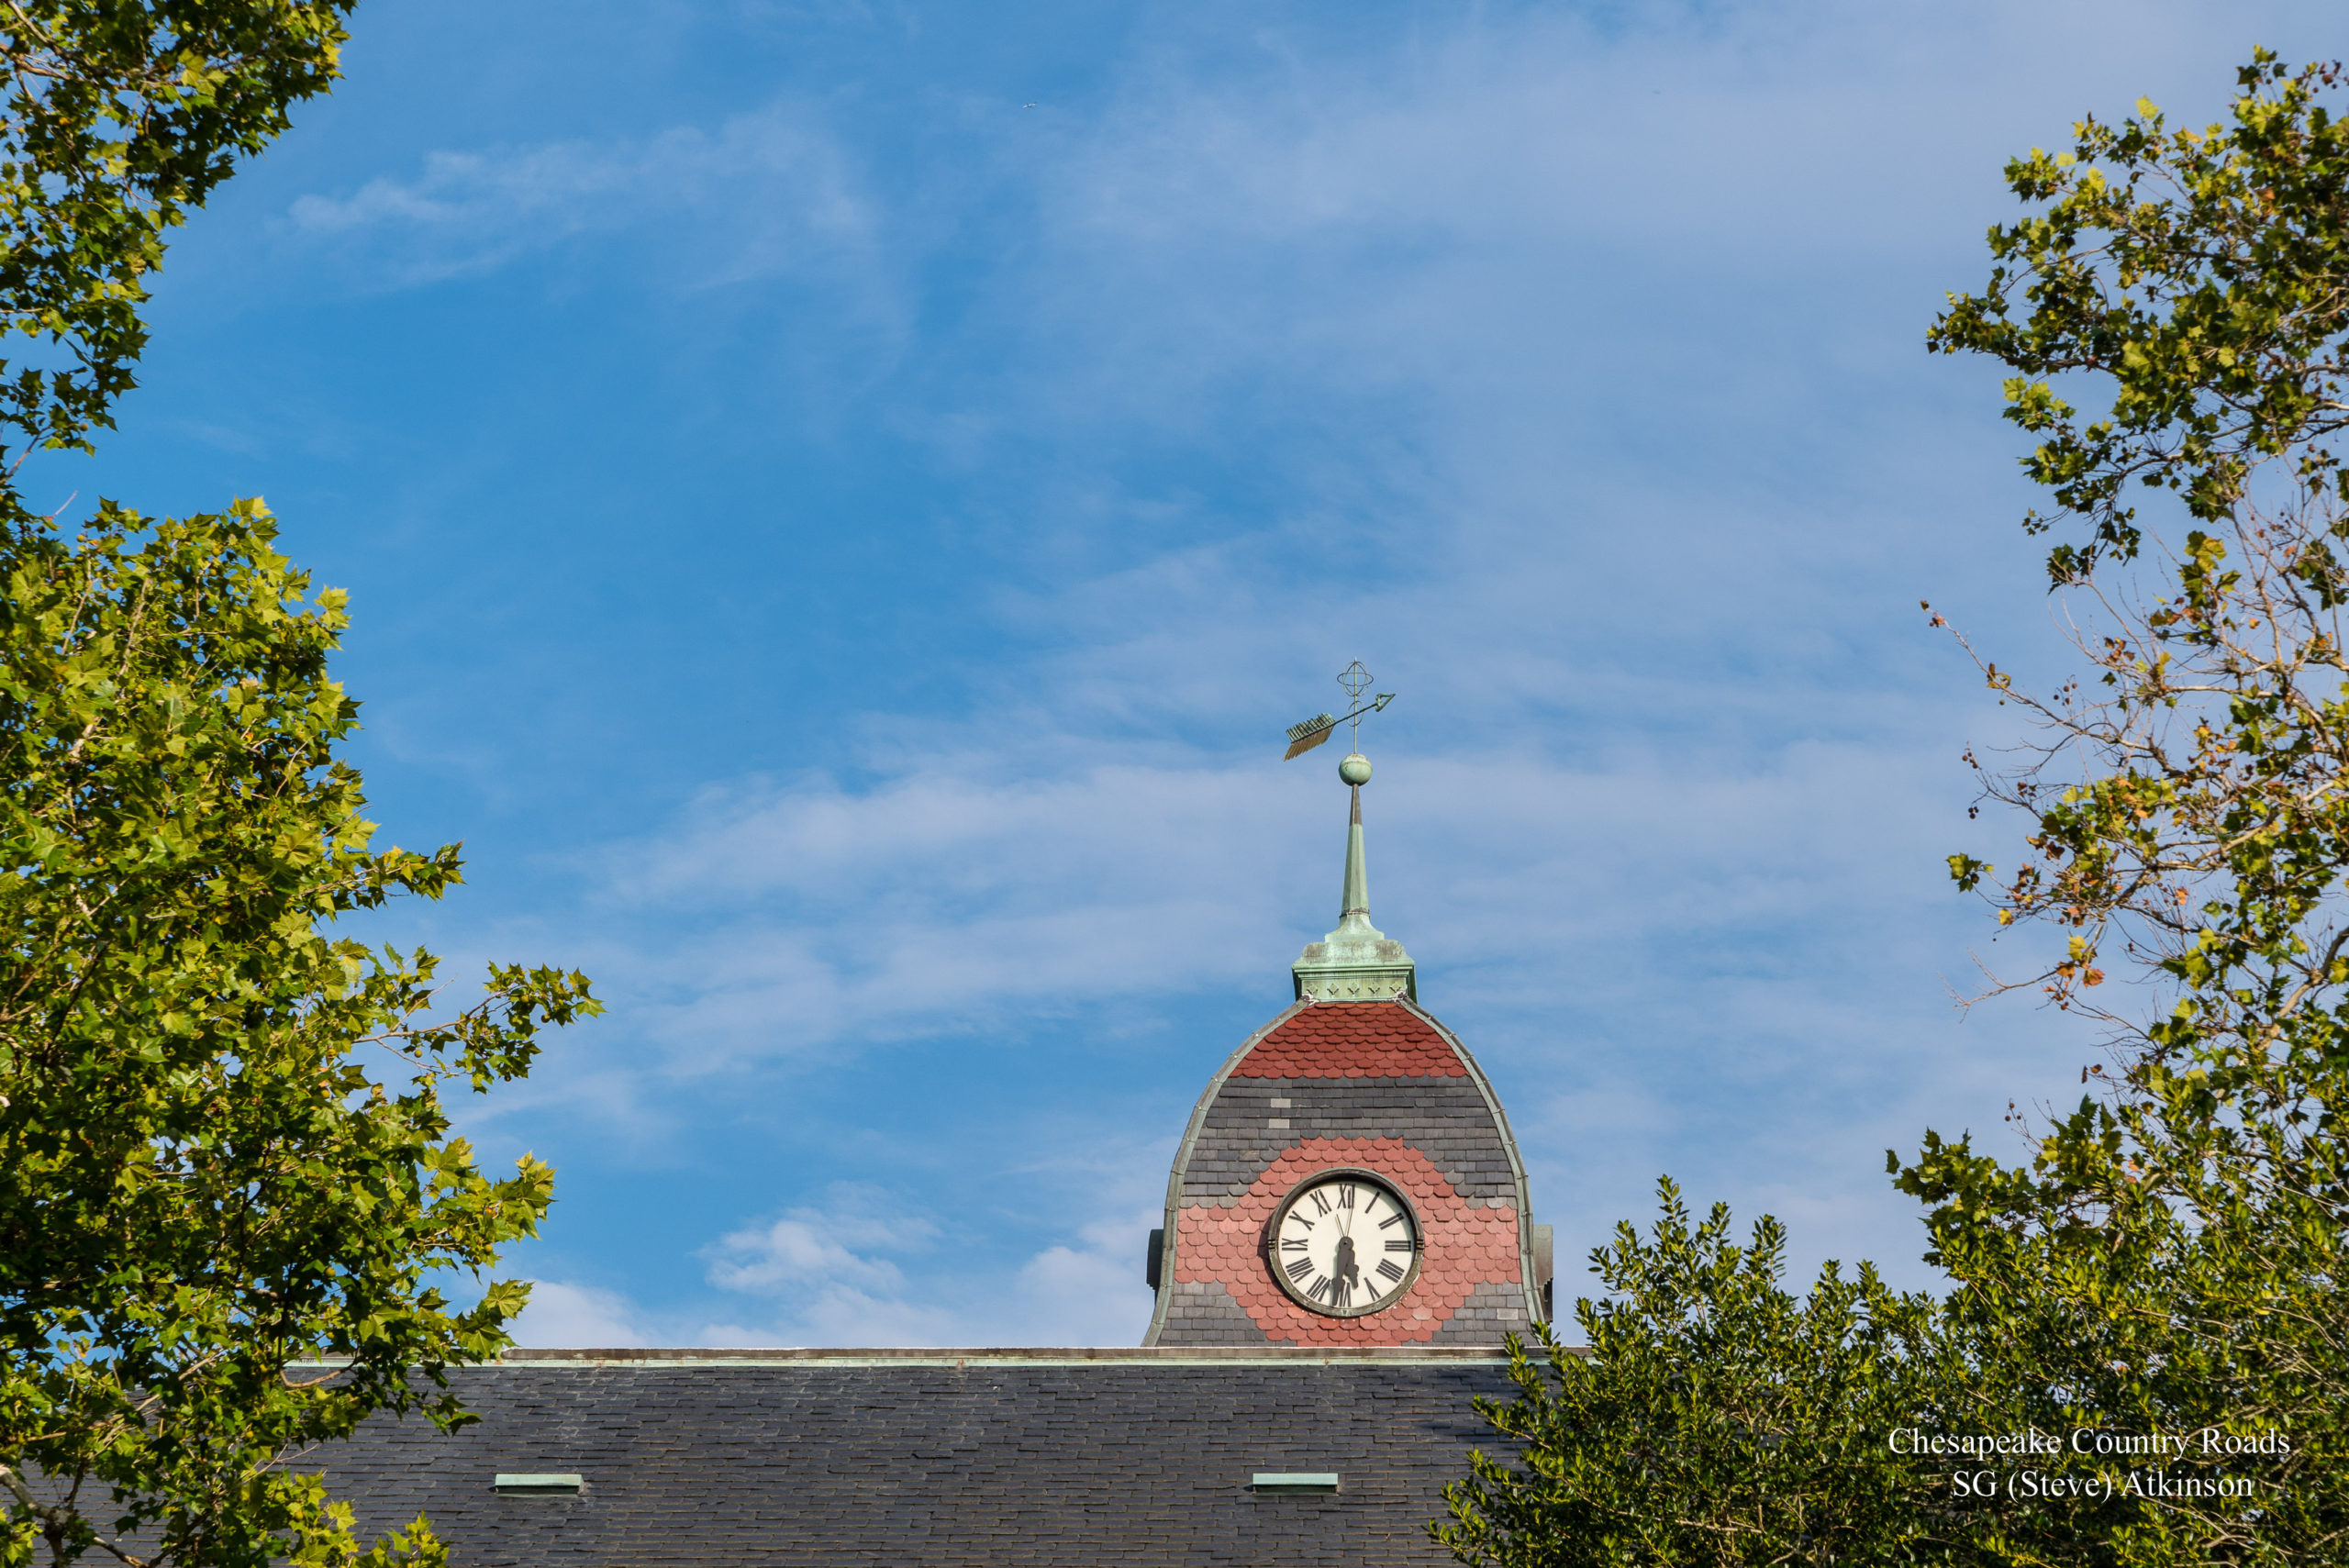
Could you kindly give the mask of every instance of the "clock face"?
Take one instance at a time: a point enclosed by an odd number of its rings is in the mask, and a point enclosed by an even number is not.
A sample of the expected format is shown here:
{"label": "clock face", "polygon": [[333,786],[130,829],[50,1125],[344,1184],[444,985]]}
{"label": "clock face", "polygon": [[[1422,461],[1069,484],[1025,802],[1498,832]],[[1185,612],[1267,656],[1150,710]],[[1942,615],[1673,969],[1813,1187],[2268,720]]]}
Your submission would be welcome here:
{"label": "clock face", "polygon": [[1371,1172],[1345,1170],[1319,1173],[1292,1191],[1275,1216],[1267,1243],[1267,1256],[1275,1277],[1289,1296],[1312,1310],[1331,1316],[1351,1317],[1379,1311],[1398,1300],[1418,1273],[1421,1235],[1416,1214],[1400,1192]]}

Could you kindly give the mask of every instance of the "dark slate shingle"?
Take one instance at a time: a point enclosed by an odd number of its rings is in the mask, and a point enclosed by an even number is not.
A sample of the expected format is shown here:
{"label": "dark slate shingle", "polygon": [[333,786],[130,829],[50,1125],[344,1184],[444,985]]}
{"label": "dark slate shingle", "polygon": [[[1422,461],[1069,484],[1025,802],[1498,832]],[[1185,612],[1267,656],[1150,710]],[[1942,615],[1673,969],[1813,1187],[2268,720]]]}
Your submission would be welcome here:
{"label": "dark slate shingle", "polygon": [[[309,1456],[373,1537],[426,1512],[463,1568],[640,1568],[796,1564],[919,1568],[987,1565],[1443,1563],[1423,1526],[1442,1512],[1442,1485],[1466,1473],[1466,1450],[1497,1440],[1471,1408],[1475,1395],[1507,1396],[1506,1365],[1485,1359],[1131,1361],[1052,1366],[999,1352],[954,1365],[918,1362],[861,1366],[817,1358],[789,1362],[508,1364],[451,1374],[480,1423],[446,1437],[424,1422],[381,1419]],[[1336,1496],[1255,1496],[1248,1484],[1256,1471],[1337,1471],[1343,1480]],[[579,1472],[587,1485],[578,1496],[497,1496],[491,1486],[498,1472]]]}

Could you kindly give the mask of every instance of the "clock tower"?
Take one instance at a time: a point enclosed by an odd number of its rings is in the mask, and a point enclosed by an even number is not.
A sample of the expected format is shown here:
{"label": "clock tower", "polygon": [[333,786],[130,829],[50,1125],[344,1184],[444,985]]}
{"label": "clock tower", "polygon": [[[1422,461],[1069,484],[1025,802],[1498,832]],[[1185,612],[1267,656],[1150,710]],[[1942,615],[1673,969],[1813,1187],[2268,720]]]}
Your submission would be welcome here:
{"label": "clock tower", "polygon": [[1548,1228],[1531,1225],[1524,1165],[1498,1100],[1463,1042],[1419,1005],[1411,958],[1369,921],[1361,802],[1372,766],[1358,751],[1339,763],[1352,797],[1340,924],[1292,965],[1295,1001],[1248,1038],[1220,1066],[1196,1106],[1170,1173],[1163,1229],[1153,1233],[1148,1276],[1157,1294],[1146,1345],[1351,1347],[1497,1343],[1547,1312]]}

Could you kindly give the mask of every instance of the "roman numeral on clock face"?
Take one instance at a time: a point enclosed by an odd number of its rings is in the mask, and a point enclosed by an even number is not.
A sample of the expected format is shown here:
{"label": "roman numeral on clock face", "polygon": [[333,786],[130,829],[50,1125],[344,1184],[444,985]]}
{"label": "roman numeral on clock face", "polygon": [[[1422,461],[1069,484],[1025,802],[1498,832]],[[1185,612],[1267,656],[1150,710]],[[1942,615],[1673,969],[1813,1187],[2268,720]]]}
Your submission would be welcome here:
{"label": "roman numeral on clock face", "polygon": [[1370,1172],[1329,1170],[1300,1184],[1282,1205],[1273,1236],[1258,1243],[1271,1276],[1300,1307],[1345,1317],[1391,1307],[1402,1299],[1425,1244],[1408,1200],[1383,1177]]}

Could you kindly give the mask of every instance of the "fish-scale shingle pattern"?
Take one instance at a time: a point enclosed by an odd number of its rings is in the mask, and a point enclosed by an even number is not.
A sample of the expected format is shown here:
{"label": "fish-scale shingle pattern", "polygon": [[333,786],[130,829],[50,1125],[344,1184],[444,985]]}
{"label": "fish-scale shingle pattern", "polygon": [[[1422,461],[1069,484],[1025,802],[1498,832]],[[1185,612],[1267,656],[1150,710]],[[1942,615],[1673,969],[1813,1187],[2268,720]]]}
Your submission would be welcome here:
{"label": "fish-scale shingle pattern", "polygon": [[1306,1007],[1269,1032],[1231,1073],[1236,1077],[1291,1078],[1297,1077],[1466,1077],[1467,1068],[1443,1036],[1408,1008],[1394,1003],[1327,1003]]}
{"label": "fish-scale shingle pattern", "polygon": [[[1520,1277],[1516,1215],[1508,1208],[1470,1209],[1419,1151],[1389,1140],[1316,1140],[1284,1153],[1235,1208],[1196,1205],[1181,1210],[1174,1282],[1220,1281],[1243,1311],[1274,1343],[1297,1346],[1386,1345],[1429,1341],[1489,1282],[1515,1284]],[[1299,1305],[1274,1282],[1263,1256],[1264,1236],[1281,1197],[1314,1173],[1337,1166],[1377,1170],[1408,1195],[1425,1230],[1418,1276],[1394,1305],[1377,1313],[1346,1318],[1317,1313]],[[1499,1344],[1502,1331],[1495,1329],[1488,1342]]]}
{"label": "fish-scale shingle pattern", "polygon": [[[1448,1562],[1427,1540],[1423,1522],[1442,1513],[1442,1485],[1466,1473],[1466,1448],[1495,1442],[1470,1407],[1474,1396],[1508,1396],[1506,1367],[1493,1362],[1008,1365],[505,1366],[452,1373],[452,1383],[483,1421],[447,1436],[422,1421],[377,1420],[311,1456],[371,1538],[426,1513],[465,1568],[706,1568],[714,1563],[834,1568],[1093,1568],[1110,1562],[1238,1565],[1323,1561],[1380,1566]],[[1254,1471],[1336,1471],[1342,1489],[1331,1496],[1256,1496],[1248,1486]],[[496,1496],[491,1480],[497,1472],[580,1473],[587,1484],[578,1496]]]}
{"label": "fish-scale shingle pattern", "polygon": [[[1520,1265],[1518,1170],[1504,1129],[1460,1050],[1419,1012],[1400,1003],[1320,1003],[1297,1008],[1264,1034],[1216,1087],[1178,1161],[1172,1271],[1154,1344],[1405,1344],[1427,1340],[1498,1344],[1507,1331],[1527,1328],[1529,1305]],[[1319,1168],[1365,1167],[1391,1177],[1422,1203],[1428,1246],[1422,1283],[1394,1307],[1358,1318],[1329,1318],[1297,1306],[1274,1282],[1262,1252],[1262,1228],[1280,1197]]]}

